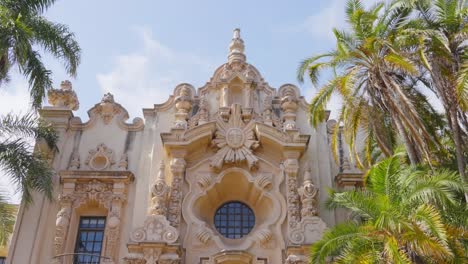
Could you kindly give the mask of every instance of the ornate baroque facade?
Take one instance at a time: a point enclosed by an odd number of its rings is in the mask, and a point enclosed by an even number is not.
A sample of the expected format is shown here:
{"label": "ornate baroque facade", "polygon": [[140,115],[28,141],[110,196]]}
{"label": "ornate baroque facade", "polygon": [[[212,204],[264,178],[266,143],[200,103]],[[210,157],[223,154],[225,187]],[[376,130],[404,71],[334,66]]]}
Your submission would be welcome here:
{"label": "ornate baroque facade", "polygon": [[[58,174],[55,182],[57,197],[52,203],[38,196],[32,206],[20,209],[9,258],[10,263],[71,263],[78,254],[81,225],[86,217],[99,217],[106,220],[102,238],[93,240],[101,255],[100,263],[153,264],[183,263],[192,264],[227,264],[244,263],[255,264],[306,263],[310,245],[320,238],[325,229],[344,218],[344,212],[325,210],[326,188],[349,188],[359,184],[359,174],[351,169],[349,161],[341,159],[339,166],[331,158],[327,133],[334,124],[331,120],[312,130],[308,120],[308,105],[295,85],[286,84],[276,89],[269,86],[255,67],[247,63],[240,32],[236,29],[229,47],[228,62],[219,67],[206,85],[197,89],[188,83],[179,84],[166,102],[143,110],[145,120],[138,118],[127,124],[128,112],[107,93],[101,101],[88,111],[89,119],[86,123],[72,114],[80,104],[70,82],[63,82],[61,88],[49,92],[50,106],[41,110],[42,117],[52,123],[59,135],[58,151],[52,152],[38,143],[38,148],[50,152],[50,162]],[[230,203],[238,207],[228,208]]]}

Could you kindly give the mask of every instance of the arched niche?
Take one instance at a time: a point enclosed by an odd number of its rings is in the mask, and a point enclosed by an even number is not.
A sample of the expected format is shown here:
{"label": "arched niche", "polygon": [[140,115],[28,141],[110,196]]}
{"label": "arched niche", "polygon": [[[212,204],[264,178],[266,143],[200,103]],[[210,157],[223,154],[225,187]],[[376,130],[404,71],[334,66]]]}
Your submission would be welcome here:
{"label": "arched niche", "polygon": [[[237,167],[233,167],[224,170],[217,174],[204,173],[200,171],[196,172],[189,177],[190,190],[183,204],[183,214],[185,221],[189,224],[185,239],[187,243],[200,247],[215,245],[217,249],[230,250],[246,250],[255,245],[262,247],[273,247],[277,242],[282,243],[280,225],[285,216],[285,203],[280,196],[277,183],[273,188],[273,175],[269,173],[255,173],[255,177],[248,171]],[[254,227],[248,234],[238,239],[229,239],[218,233],[214,225],[214,216],[216,211],[220,206],[229,201],[238,201],[246,204],[253,210],[256,219]]]}
{"label": "arched niche", "polygon": [[243,94],[244,82],[237,76],[231,80],[228,85],[229,89],[229,105],[236,104],[243,105]]}

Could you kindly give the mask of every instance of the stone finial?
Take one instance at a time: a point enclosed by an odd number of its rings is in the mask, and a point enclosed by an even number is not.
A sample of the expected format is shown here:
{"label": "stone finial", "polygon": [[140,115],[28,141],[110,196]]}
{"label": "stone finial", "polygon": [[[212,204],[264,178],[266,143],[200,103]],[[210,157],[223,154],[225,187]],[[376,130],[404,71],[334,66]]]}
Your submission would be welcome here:
{"label": "stone finial", "polygon": [[60,89],[52,89],[48,91],[48,101],[53,107],[58,108],[63,108],[74,111],[78,110],[79,106],[79,102],[76,94],[72,88],[72,83],[67,80],[61,82]]}
{"label": "stone finial", "polygon": [[296,128],[296,112],[298,108],[298,103],[297,96],[294,91],[292,87],[287,87],[283,92],[281,96],[281,107],[284,112],[283,118],[284,124],[284,130],[295,130]]}
{"label": "stone finial", "polygon": [[115,102],[114,97],[111,93],[105,93],[103,97],[100,102],[97,110],[98,114],[100,114],[103,119],[103,120],[106,125],[110,123],[114,116],[120,113],[120,111]]}
{"label": "stone finial", "polygon": [[240,35],[240,30],[241,29],[238,28],[234,29],[233,37],[229,46],[229,53],[228,60],[229,64],[233,64],[245,62],[246,58],[244,51],[245,49],[244,42]]}

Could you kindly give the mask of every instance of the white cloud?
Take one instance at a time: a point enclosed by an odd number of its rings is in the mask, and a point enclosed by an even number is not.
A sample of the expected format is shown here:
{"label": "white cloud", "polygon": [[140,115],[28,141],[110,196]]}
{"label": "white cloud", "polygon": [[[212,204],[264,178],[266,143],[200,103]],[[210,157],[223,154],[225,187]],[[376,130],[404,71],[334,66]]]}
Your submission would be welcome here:
{"label": "white cloud", "polygon": [[143,49],[127,54],[122,54],[116,58],[114,67],[110,72],[97,74],[97,79],[103,93],[109,92],[113,94],[116,101],[122,104],[129,112],[131,116],[141,116],[141,107],[150,108],[156,103],[162,103],[166,101],[176,85],[183,82],[206,81],[215,69],[209,60],[188,52],[177,51],[166,46],[154,38],[150,30],[144,28],[142,29],[137,29],[137,34],[141,37],[143,45]]}

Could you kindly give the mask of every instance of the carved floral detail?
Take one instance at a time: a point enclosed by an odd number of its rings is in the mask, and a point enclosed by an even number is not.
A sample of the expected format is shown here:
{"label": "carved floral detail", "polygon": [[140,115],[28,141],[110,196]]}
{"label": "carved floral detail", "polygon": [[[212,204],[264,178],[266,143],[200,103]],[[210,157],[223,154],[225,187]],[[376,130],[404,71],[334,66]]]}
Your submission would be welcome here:
{"label": "carved floral detail", "polygon": [[89,166],[91,169],[96,170],[102,170],[109,169],[111,165],[112,165],[116,162],[113,159],[113,151],[110,149],[104,144],[99,144],[96,149],[94,149],[90,150],[87,158],[85,162],[85,164]]}
{"label": "carved floral detail", "polygon": [[251,152],[259,146],[259,142],[256,139],[253,129],[255,125],[253,120],[246,124],[245,125],[241,115],[241,109],[240,105],[234,104],[231,109],[229,120],[227,123],[220,117],[217,118],[217,129],[213,143],[219,149],[211,161],[211,166],[218,169],[222,167],[224,163],[238,163],[246,161],[250,169],[251,169],[257,165],[258,158]]}
{"label": "carved floral detail", "polygon": [[145,221],[144,226],[136,229],[131,233],[131,240],[135,242],[151,242],[174,243],[178,238],[179,234],[176,228],[172,227],[165,217],[160,215],[149,215]]}

